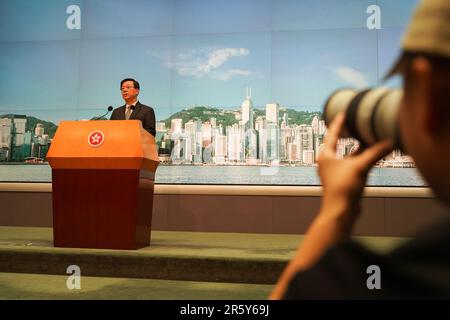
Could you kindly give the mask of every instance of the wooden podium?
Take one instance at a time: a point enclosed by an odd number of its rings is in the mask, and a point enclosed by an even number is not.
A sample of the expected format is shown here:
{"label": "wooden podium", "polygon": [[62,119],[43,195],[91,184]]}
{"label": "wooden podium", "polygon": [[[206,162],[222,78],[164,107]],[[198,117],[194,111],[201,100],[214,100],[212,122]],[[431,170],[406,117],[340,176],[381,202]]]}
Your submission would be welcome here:
{"label": "wooden podium", "polygon": [[135,249],[148,246],[150,242],[154,181],[154,177],[159,161],[154,137],[143,129],[140,120],[125,120],[123,121],[64,121],[60,123],[47,156],[48,161],[52,169],[53,215],[54,247],[65,247],[119,249]]}

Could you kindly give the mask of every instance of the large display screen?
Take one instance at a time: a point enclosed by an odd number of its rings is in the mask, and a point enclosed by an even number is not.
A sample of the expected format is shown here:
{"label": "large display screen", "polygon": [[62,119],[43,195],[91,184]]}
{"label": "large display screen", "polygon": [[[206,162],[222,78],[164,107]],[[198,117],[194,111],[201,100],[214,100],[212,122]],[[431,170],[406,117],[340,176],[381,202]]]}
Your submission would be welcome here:
{"label": "large display screen", "polygon": [[[322,116],[323,103],[334,90],[344,87],[360,89],[382,85],[401,86],[400,78],[383,83],[384,74],[399,55],[402,36],[417,0],[94,0],[0,0],[0,181],[51,182],[51,170],[44,160],[60,121],[92,119],[105,113],[108,106],[118,107],[124,104],[120,92],[120,80],[131,77],[139,81],[141,87],[139,101],[154,108],[156,116],[156,137],[161,164],[157,171],[155,183],[211,184],[303,185],[319,185],[316,162],[326,129]],[[376,165],[370,174],[368,185],[399,186],[424,186],[424,182],[418,173],[411,158],[399,151],[395,151]],[[353,149],[356,141],[342,138],[337,148],[343,157]]]}

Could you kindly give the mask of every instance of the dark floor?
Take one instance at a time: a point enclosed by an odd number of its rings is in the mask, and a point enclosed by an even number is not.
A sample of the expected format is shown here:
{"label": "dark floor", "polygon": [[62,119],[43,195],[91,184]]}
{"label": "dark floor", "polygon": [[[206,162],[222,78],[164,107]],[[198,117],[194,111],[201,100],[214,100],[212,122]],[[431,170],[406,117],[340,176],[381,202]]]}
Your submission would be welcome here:
{"label": "dark floor", "polygon": [[[291,259],[302,239],[300,235],[284,235],[228,233],[172,232],[152,231],[151,246],[137,250],[105,250],[52,247],[52,228],[0,227],[0,298],[5,299],[209,299],[266,299],[285,264]],[[354,238],[376,251],[384,252],[404,242],[406,238],[370,237]],[[69,276],[66,272],[69,265],[78,265],[81,270],[81,289],[69,290],[66,284]]]}

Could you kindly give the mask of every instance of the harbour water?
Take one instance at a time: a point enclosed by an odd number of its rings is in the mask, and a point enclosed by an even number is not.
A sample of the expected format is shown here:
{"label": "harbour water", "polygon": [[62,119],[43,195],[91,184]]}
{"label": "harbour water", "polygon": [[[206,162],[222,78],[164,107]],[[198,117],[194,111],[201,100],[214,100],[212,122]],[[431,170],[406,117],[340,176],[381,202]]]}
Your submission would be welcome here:
{"label": "harbour water", "polygon": [[[220,184],[243,185],[304,185],[315,186],[320,185],[320,180],[317,174],[317,167],[288,167],[282,166],[278,167],[242,166],[186,166],[159,166],[156,173],[156,183],[163,184]],[[426,185],[416,168],[373,168],[369,174],[368,186],[406,186],[421,187]],[[40,165],[22,164],[2,164],[0,167],[0,182],[51,182],[51,170],[49,166],[45,164]]]}

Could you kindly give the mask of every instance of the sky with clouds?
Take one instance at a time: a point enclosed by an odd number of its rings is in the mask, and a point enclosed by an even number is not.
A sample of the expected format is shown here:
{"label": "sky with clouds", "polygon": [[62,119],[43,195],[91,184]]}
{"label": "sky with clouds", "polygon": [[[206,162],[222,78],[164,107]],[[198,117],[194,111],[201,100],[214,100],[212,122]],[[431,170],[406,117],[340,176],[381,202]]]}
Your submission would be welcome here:
{"label": "sky with clouds", "polygon": [[[140,101],[155,107],[157,119],[164,119],[180,109],[197,105],[208,105],[221,108],[239,107],[245,97],[245,88],[251,85],[254,105],[261,107],[271,102],[304,110],[318,110],[329,93],[342,86],[361,88],[376,85],[399,53],[399,42],[416,0],[325,0],[321,1],[305,0],[112,0],[93,1],[45,0],[38,1],[16,0],[1,0],[0,8],[0,113],[17,112],[36,115],[55,122],[59,120],[89,118],[98,114],[109,105],[118,106],[122,103],[118,84],[123,77],[134,77],[140,81],[142,87]],[[67,15],[65,11],[69,4],[78,4],[82,11],[82,30],[67,30],[65,22]],[[368,30],[366,26],[367,6],[377,4],[381,9],[382,30]]]}

